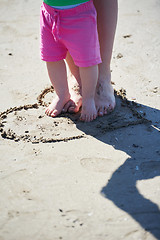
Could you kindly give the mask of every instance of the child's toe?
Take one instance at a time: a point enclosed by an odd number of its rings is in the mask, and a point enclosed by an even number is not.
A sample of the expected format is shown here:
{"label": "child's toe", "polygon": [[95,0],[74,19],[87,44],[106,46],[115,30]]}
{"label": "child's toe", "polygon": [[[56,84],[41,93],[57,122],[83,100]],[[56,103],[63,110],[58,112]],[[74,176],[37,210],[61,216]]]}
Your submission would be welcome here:
{"label": "child's toe", "polygon": [[53,112],[49,115],[52,117],[56,117],[58,115],[58,111],[57,110],[53,110],[55,111],[51,111]]}
{"label": "child's toe", "polygon": [[48,107],[45,112],[47,116],[48,115],[49,116],[50,115],[50,111],[51,111]]}
{"label": "child's toe", "polygon": [[85,115],[83,114],[81,114],[80,119],[81,121],[85,121]]}
{"label": "child's toe", "polygon": [[93,116],[93,120],[95,120],[97,116],[95,113]]}

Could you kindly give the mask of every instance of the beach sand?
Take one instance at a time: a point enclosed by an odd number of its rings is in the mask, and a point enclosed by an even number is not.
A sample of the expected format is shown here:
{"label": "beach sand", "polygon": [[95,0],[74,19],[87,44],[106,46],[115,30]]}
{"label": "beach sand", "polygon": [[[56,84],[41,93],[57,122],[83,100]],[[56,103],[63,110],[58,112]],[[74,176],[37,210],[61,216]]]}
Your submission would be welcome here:
{"label": "beach sand", "polygon": [[119,16],[113,53],[112,64],[112,79],[114,86],[117,103],[115,111],[108,116],[102,117],[91,123],[82,123],[78,120],[79,114],[65,114],[53,119],[44,114],[45,106],[54,95],[48,78],[45,63],[40,60],[39,53],[39,15],[40,1],[22,0],[0,0],[0,98],[0,129],[1,133],[0,142],[0,240],[76,240],[117,240],[121,239],[134,240],[144,240],[160,239],[160,85],[159,81],[160,51],[160,4],[159,0],[139,1],[119,0]]}

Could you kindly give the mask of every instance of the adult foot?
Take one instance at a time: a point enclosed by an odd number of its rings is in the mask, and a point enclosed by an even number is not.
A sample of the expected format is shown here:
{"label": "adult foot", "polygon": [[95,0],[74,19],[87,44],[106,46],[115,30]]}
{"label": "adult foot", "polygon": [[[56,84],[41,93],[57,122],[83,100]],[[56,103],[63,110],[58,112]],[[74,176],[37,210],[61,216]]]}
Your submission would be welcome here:
{"label": "adult foot", "polygon": [[95,105],[94,99],[85,99],[87,100],[83,100],[82,106],[81,117],[80,115],[80,120],[86,122],[90,122],[94,120],[95,118],[96,120],[97,115],[97,111]]}
{"label": "adult foot", "polygon": [[100,116],[102,116],[114,110],[116,103],[115,101],[114,90],[111,83],[111,74],[108,74],[107,79],[101,78],[99,78],[97,85],[95,97],[95,103],[97,111],[97,115]]}
{"label": "adult foot", "polygon": [[51,104],[46,108],[45,112],[48,116],[55,117],[61,113],[65,104],[69,101],[70,97],[69,93],[68,95],[61,97],[60,97],[56,95],[56,96],[53,100]]}

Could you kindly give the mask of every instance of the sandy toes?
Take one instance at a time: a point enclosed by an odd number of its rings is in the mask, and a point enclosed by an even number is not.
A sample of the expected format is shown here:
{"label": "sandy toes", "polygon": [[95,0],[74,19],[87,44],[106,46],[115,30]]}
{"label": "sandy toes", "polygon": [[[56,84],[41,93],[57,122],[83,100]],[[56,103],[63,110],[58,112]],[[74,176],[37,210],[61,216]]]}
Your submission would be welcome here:
{"label": "sandy toes", "polygon": [[70,95],[66,96],[64,98],[64,96],[61,98],[57,96],[53,99],[52,103],[46,108],[45,112],[48,116],[55,117],[59,115],[62,111],[64,106],[70,99]]}
{"label": "sandy toes", "polygon": [[98,116],[102,116],[114,110],[116,103],[115,101],[114,90],[110,82],[111,81],[99,81],[97,85],[95,97],[95,102]]}
{"label": "sandy toes", "polygon": [[97,111],[95,105],[94,99],[86,99],[88,100],[83,100],[82,106],[82,110],[80,118],[80,120],[86,122],[90,122],[94,120],[95,118],[96,120],[97,115]]}

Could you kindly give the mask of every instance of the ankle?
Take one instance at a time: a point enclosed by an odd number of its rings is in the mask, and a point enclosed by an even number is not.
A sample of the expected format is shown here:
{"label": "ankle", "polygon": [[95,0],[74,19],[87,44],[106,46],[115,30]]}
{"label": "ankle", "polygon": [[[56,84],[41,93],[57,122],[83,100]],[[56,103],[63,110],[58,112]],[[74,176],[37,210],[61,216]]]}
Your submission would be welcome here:
{"label": "ankle", "polygon": [[97,81],[97,86],[100,85],[107,85],[105,84],[110,85],[111,83],[111,72],[109,72],[105,74],[99,74],[98,83]]}
{"label": "ankle", "polygon": [[82,97],[82,104],[85,103],[89,102],[93,102],[94,100],[94,96],[89,96],[85,97]]}
{"label": "ankle", "polygon": [[101,82],[106,81],[111,81],[111,73],[110,66],[108,67],[104,68],[106,69],[102,68],[99,68],[99,76],[98,81],[103,81]]}
{"label": "ankle", "polygon": [[60,99],[64,99],[65,100],[70,99],[70,95],[69,91],[63,91],[58,93],[56,92],[57,97]]}

